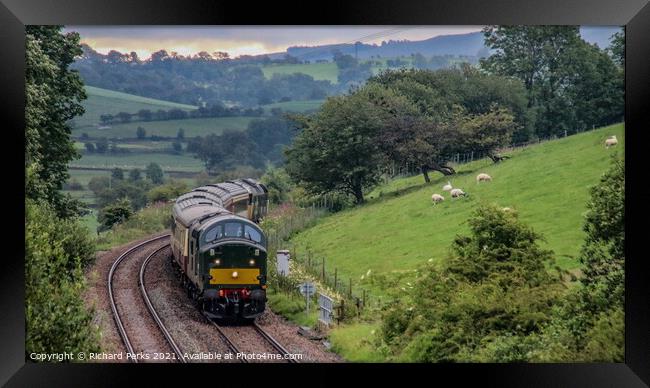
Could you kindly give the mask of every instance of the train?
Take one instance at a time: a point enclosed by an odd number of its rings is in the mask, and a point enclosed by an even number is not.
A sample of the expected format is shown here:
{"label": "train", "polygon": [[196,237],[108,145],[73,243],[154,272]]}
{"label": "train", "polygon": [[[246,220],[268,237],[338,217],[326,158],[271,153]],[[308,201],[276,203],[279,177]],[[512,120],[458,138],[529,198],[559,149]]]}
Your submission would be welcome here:
{"label": "train", "polygon": [[267,238],[258,224],[268,211],[268,188],[254,179],[246,178],[201,186],[176,198],[172,210],[170,239],[172,255],[171,260],[189,296],[194,300],[205,315],[214,319],[232,319],[251,320],[263,313],[266,305],[267,271]]}

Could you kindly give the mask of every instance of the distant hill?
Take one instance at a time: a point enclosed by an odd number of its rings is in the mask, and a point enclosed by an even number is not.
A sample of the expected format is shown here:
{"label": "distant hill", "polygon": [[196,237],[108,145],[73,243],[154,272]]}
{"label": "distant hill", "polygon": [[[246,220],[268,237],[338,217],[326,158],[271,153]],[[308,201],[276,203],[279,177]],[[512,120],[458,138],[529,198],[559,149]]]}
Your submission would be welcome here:
{"label": "distant hill", "polygon": [[366,59],[372,56],[391,57],[408,56],[414,53],[419,53],[427,57],[435,55],[453,55],[476,56],[488,53],[484,50],[483,37],[481,32],[439,36],[419,41],[399,41],[389,40],[379,45],[375,44],[356,44],[352,44],[326,45],[311,47],[289,47],[285,53],[298,57],[302,60],[308,60],[331,59],[333,50],[338,50],[345,54],[355,55],[355,50],[359,58]]}
{"label": "distant hill", "polygon": [[[441,55],[470,56],[482,57],[490,54],[484,44],[482,32],[473,32],[464,34],[444,35],[418,41],[409,41],[405,40],[399,41],[390,40],[381,44],[367,44],[361,43],[356,45],[356,54],[361,59],[366,59],[372,56],[391,57],[408,56],[414,53],[419,53],[425,56]],[[338,50],[345,54],[355,55],[355,44],[332,44],[316,46],[291,46],[284,52],[268,54],[270,59],[281,59],[287,54],[298,57],[302,60],[314,61],[319,60],[331,60],[333,51]],[[584,26],[580,28],[581,35],[588,43],[596,43],[601,49],[609,46],[609,40],[612,34],[622,30],[619,26]]]}

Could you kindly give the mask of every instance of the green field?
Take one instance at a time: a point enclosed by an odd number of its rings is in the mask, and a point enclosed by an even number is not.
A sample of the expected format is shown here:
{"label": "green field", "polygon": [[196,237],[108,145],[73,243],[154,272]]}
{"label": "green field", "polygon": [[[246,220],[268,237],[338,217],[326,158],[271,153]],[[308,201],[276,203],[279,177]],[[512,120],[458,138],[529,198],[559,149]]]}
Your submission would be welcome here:
{"label": "green field", "polygon": [[[452,201],[441,189],[448,179],[434,172],[431,185],[424,184],[421,175],[397,180],[375,190],[368,197],[368,203],[323,219],[318,225],[299,234],[292,241],[300,251],[305,252],[307,247],[316,254],[327,259],[330,268],[337,268],[342,278],[352,277],[357,279],[368,270],[380,273],[410,270],[430,259],[439,260],[446,255],[454,237],[468,231],[467,220],[475,208],[482,203],[491,203],[516,209],[522,220],[544,235],[547,241],[545,247],[554,250],[560,266],[569,270],[580,268],[576,258],[583,240],[582,224],[590,187],[597,183],[601,175],[610,165],[609,154],[624,151],[624,127],[620,124],[548,142],[512,152],[512,158],[497,165],[486,159],[459,166],[457,175],[451,178],[452,185],[463,189],[470,196]],[[608,135],[617,135],[620,143],[616,148],[605,149],[603,143]],[[493,177],[493,182],[476,185],[475,175],[484,171]],[[438,205],[432,205],[431,196],[435,192],[445,194],[446,200]]]}
{"label": "green field", "polygon": [[319,109],[325,100],[304,100],[300,101],[294,101],[280,102],[271,104],[263,105],[265,111],[265,115],[269,115],[271,109],[276,108],[280,108],[284,111],[291,112],[296,112],[301,113],[305,112]]}
{"label": "green field", "polygon": [[132,153],[128,154],[122,154],[114,155],[108,154],[104,155],[100,154],[89,154],[83,155],[81,159],[73,161],[70,165],[76,167],[114,168],[117,167],[124,169],[138,168],[143,169],[150,163],[156,163],[160,165],[163,170],[195,172],[200,172],[204,167],[201,161],[188,154],[177,155],[162,153],[147,153],[145,154]]}
{"label": "green field", "polygon": [[146,131],[147,137],[152,135],[170,137],[176,137],[179,128],[183,128],[185,132],[185,137],[190,137],[203,136],[211,134],[220,134],[225,130],[229,129],[234,130],[243,130],[247,128],[248,124],[253,118],[251,117],[221,117],[217,118],[200,118],[180,120],[153,121],[147,122],[136,122],[112,125],[107,129],[100,129],[97,127],[93,127],[73,130],[73,136],[78,138],[83,132],[94,138],[98,138],[102,137],[111,138],[136,138],[136,131],[138,127],[143,127]]}
{"label": "green field", "polygon": [[148,109],[154,111],[161,109],[168,110],[173,108],[177,108],[185,110],[192,110],[197,108],[194,106],[149,98],[134,95],[90,86],[85,86],[88,98],[81,103],[86,110],[84,115],[74,120],[74,124],[75,128],[82,128],[86,129],[91,128],[100,122],[100,116],[103,114],[116,114],[120,112],[135,113],[142,109]]}
{"label": "green field", "polygon": [[328,63],[298,64],[276,64],[264,66],[261,68],[266,78],[269,79],[275,74],[284,74],[303,73],[311,76],[316,80],[328,80],[333,83],[338,83],[338,70],[337,65],[333,62]]}

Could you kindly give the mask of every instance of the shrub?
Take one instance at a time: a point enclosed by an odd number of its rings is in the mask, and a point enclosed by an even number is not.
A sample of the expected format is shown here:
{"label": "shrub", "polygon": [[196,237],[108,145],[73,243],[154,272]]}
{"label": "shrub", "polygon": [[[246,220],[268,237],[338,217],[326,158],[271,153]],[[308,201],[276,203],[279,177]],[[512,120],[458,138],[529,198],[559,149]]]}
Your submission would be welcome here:
{"label": "shrub", "polygon": [[471,233],[467,236],[457,236],[452,245],[450,256],[438,268],[432,263],[422,268],[413,289],[403,289],[407,296],[383,312],[381,331],[383,341],[389,345],[398,359],[423,362],[466,361],[528,361],[532,350],[541,343],[535,339],[552,319],[552,306],[559,300],[564,288],[559,275],[546,271],[546,266],[552,263],[552,252],[541,249],[536,242],[542,237],[520,221],[515,213],[507,213],[494,206],[480,206],[468,221]]}
{"label": "shrub", "polygon": [[84,286],[83,267],[92,261],[94,250],[93,242],[89,238],[84,226],[74,219],[64,220],[59,218],[45,205],[26,201],[25,269],[26,293],[25,297],[26,329],[25,355],[32,353],[91,352],[99,352],[97,328],[91,325],[92,315],[85,307],[81,296]]}

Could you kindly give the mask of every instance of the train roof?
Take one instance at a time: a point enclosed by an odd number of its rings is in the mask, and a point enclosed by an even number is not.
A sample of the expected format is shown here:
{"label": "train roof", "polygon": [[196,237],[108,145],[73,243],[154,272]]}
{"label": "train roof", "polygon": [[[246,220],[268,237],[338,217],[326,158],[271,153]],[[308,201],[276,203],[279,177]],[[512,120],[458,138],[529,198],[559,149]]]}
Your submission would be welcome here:
{"label": "train roof", "polygon": [[198,220],[199,221],[218,215],[223,215],[232,214],[225,207],[231,199],[245,194],[262,195],[266,194],[267,190],[265,186],[253,179],[239,179],[215,184],[210,184],[196,188],[191,191],[180,196],[176,199],[173,211],[177,219],[185,225],[188,226]]}

